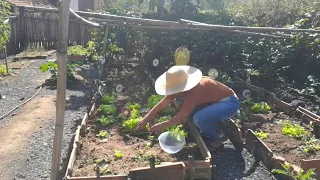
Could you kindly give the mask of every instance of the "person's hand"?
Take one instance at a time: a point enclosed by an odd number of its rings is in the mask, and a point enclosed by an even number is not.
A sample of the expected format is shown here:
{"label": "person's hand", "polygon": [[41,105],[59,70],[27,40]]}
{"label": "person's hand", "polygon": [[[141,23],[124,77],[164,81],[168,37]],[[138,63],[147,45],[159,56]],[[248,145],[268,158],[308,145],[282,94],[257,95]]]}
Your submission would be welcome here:
{"label": "person's hand", "polygon": [[136,127],[136,130],[140,130],[144,128],[145,127],[147,123],[147,119],[145,118],[143,118],[143,119],[139,121]]}
{"label": "person's hand", "polygon": [[155,133],[161,132],[161,131],[163,128],[163,124],[161,124],[159,123],[154,125],[150,128],[150,132],[154,132]]}

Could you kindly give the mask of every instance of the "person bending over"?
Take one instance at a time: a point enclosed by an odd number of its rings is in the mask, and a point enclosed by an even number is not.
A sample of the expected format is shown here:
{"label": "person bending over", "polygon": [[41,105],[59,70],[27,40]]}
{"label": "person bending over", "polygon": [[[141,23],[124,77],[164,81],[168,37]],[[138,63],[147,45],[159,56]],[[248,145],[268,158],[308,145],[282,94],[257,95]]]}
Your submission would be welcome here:
{"label": "person bending over", "polygon": [[141,121],[137,124],[137,130],[141,129],[160,112],[163,110],[175,99],[182,104],[177,115],[170,120],[153,125],[150,129],[151,132],[159,132],[168,127],[181,124],[187,119],[192,117],[193,123],[198,127],[203,138],[210,151],[214,151],[223,145],[222,141],[219,136],[216,130],[217,121],[226,121],[236,114],[239,109],[239,99],[233,90],[225,85],[217,81],[207,77],[203,77],[201,71],[197,68],[184,65],[186,66],[173,66],[158,78],[155,83],[155,89],[158,95],[164,95],[164,98],[149,111]]}

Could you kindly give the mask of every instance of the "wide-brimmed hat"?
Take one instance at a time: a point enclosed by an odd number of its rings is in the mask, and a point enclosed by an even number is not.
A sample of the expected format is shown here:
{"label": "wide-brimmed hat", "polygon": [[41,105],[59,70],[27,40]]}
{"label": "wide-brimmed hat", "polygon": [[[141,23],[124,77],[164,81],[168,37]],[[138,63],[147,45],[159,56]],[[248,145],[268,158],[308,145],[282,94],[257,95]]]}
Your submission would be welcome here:
{"label": "wide-brimmed hat", "polygon": [[197,85],[200,81],[202,77],[202,72],[198,69],[197,68],[185,65],[181,65],[179,66],[174,66],[172,67],[164,73],[156,80],[155,84],[155,88],[156,92],[160,95],[168,95],[175,94],[180,92],[187,91],[191,89]]}

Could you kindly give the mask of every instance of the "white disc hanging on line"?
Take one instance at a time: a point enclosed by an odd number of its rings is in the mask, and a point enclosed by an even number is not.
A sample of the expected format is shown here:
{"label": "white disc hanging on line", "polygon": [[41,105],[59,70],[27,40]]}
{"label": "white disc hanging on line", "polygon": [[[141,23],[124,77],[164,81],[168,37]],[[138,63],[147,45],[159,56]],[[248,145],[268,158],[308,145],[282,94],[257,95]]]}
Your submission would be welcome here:
{"label": "white disc hanging on line", "polygon": [[217,78],[219,74],[217,70],[213,68],[214,69],[210,69],[208,72],[208,76],[212,78],[212,79],[216,79]]}
{"label": "white disc hanging on line", "polygon": [[245,97],[246,98],[250,98],[251,95],[251,91],[247,89],[245,90],[244,90],[242,94],[244,98]]}
{"label": "white disc hanging on line", "polygon": [[123,88],[124,87],[120,84],[119,83],[116,87],[116,92],[120,93],[121,91],[122,93]]}
{"label": "white disc hanging on line", "polygon": [[155,67],[159,65],[159,60],[158,59],[154,59],[153,62],[153,66]]}
{"label": "white disc hanging on line", "polygon": [[104,64],[105,62],[105,58],[100,58],[99,60],[100,64]]}

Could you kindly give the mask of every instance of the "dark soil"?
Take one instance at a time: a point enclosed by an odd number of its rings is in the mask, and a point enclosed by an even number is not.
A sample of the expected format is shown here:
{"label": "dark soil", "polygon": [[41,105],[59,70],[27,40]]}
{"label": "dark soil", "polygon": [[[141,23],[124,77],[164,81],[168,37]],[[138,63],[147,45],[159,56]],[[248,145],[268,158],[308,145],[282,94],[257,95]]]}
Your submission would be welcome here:
{"label": "dark soil", "polygon": [[258,131],[261,129],[263,132],[268,133],[268,138],[263,139],[267,146],[275,153],[285,158],[289,162],[294,164],[299,165],[302,159],[320,159],[320,152],[316,152],[315,154],[306,154],[301,147],[305,141],[303,140],[298,140],[282,134],[282,125],[280,121],[289,120],[297,124],[301,123],[297,119],[290,117],[282,113],[271,113],[267,114],[252,114],[250,118],[244,123],[243,130],[251,129],[254,131]]}

